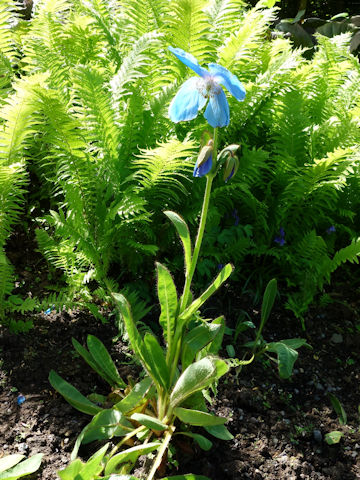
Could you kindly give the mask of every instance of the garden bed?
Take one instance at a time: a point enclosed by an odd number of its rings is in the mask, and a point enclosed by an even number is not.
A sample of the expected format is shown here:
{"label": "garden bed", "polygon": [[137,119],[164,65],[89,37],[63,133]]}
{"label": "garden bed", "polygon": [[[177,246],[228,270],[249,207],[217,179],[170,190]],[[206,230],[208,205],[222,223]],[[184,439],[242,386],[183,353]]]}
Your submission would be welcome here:
{"label": "garden bed", "polygon": [[[305,336],[312,349],[301,347],[291,380],[280,380],[276,368],[266,362],[257,361],[246,367],[237,375],[235,369],[220,382],[218,395],[212,407],[215,413],[229,418],[228,427],[235,437],[230,443],[214,439],[213,448],[206,453],[190,442],[176,441],[176,452],[170,462],[166,473],[194,473],[206,475],[213,480],[247,479],[296,479],[343,480],[360,478],[359,388],[359,350],[360,340],[358,307],[359,303],[351,281],[339,284],[336,293],[328,292],[338,300],[324,308],[312,308],[306,319],[306,331],[285,311],[274,311],[264,332],[264,337],[270,340]],[[49,369],[54,369],[85,394],[91,392],[106,393],[108,388],[74,352],[71,343],[71,336],[83,343],[88,332],[97,336],[108,346],[122,376],[136,375],[137,369],[126,346],[112,340],[116,332],[110,323],[102,326],[87,313],[79,311],[33,315],[34,328],[25,334],[13,335],[4,329],[0,330],[0,413],[0,450],[3,454],[22,453],[29,456],[39,452],[44,453],[42,468],[31,478],[45,480],[56,478],[56,472],[67,464],[76,438],[90,418],[74,409],[50,387],[48,380]],[[339,399],[347,415],[347,424],[342,427],[329,399],[329,391]],[[325,435],[335,429],[344,433],[340,443],[330,446],[325,441]],[[92,445],[79,452],[86,458],[100,445]],[[17,398],[21,392],[27,400],[18,407]],[[246,350],[238,348],[237,355],[241,358]],[[249,311],[250,316],[256,321],[256,312]],[[228,315],[227,324],[232,326],[232,317]],[[231,341],[231,337],[225,337],[225,344]],[[241,304],[241,298],[234,303]]]}

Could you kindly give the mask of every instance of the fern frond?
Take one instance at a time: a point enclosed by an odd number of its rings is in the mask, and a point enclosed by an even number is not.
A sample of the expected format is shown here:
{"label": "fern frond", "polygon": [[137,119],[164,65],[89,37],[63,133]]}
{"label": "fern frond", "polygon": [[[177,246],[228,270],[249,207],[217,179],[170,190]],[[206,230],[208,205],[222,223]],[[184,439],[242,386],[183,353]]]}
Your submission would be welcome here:
{"label": "fern frond", "polygon": [[193,167],[188,158],[194,154],[194,144],[188,140],[183,142],[173,139],[150,150],[143,150],[138,159],[134,160],[133,165],[138,169],[134,176],[140,185],[140,190],[147,196],[151,195],[151,197],[156,203],[163,202],[167,204],[179,200],[179,194],[185,194],[187,191],[182,181],[187,178],[185,174],[189,172]]}
{"label": "fern frond", "polygon": [[260,1],[257,6],[245,13],[238,29],[225,40],[224,44],[218,51],[218,60],[220,64],[231,70],[235,63],[242,63],[247,58],[251,57],[255,49],[264,41],[264,37],[271,23],[275,20],[277,9],[276,7],[269,9],[263,8]]}
{"label": "fern frond", "polygon": [[[208,59],[212,52],[211,44],[207,39],[210,27],[209,21],[205,11],[207,0],[172,0],[169,5],[169,16],[166,27],[166,37],[169,44],[175,47],[178,47],[194,55],[201,63]],[[185,66],[179,62],[178,67],[179,72],[183,76],[186,71]]]}

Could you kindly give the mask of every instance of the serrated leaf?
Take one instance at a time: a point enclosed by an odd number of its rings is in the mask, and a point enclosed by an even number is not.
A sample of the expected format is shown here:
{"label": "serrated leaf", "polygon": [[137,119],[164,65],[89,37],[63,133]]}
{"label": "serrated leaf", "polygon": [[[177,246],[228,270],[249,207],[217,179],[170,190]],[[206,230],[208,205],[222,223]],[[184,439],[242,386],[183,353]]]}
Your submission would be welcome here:
{"label": "serrated leaf", "polygon": [[184,423],[196,426],[202,426],[200,427],[209,426],[223,425],[227,420],[226,418],[220,417],[215,416],[209,413],[196,410],[194,410],[178,407],[174,409],[174,414]]}
{"label": "serrated leaf", "polygon": [[165,424],[156,418],[149,415],[139,413],[135,413],[129,417],[133,420],[134,420],[152,430],[162,431],[167,429],[168,425]]}
{"label": "serrated leaf", "polygon": [[147,454],[155,450],[162,444],[158,442],[153,442],[147,444],[135,446],[121,452],[111,458],[107,463],[105,469],[105,474],[107,475],[112,473],[116,471],[120,463],[130,462],[134,464],[139,456]]}
{"label": "serrated leaf", "polygon": [[55,371],[51,370],[49,374],[49,380],[53,388],[59,392],[72,406],[82,412],[90,415],[94,415],[104,410],[93,403],[83,395],[74,387],[57,374]]}

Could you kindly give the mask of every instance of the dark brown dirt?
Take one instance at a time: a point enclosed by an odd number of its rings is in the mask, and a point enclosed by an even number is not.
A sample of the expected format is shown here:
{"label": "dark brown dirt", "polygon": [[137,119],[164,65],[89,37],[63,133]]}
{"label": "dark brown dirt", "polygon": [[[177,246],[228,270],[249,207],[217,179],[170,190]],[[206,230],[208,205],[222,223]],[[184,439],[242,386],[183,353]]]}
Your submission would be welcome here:
{"label": "dark brown dirt", "polygon": [[[238,376],[234,368],[219,386],[218,395],[212,406],[213,411],[229,418],[228,427],[235,437],[230,443],[214,439],[213,448],[207,452],[200,451],[194,444],[178,442],[176,452],[168,469],[171,474],[191,472],[206,475],[213,480],[252,479],[287,479],[350,480],[360,478],[359,384],[360,366],[360,322],[355,303],[342,297],[342,303],[333,303],[322,309],[313,309],[306,318],[307,331],[302,333],[299,322],[283,311],[274,312],[264,333],[267,340],[305,336],[314,349],[301,348],[292,379],[280,380],[275,367],[263,358],[242,369]],[[106,393],[109,389],[74,352],[71,343],[72,335],[83,343],[88,333],[96,334],[108,347],[122,375],[126,376],[131,370],[128,364],[131,359],[127,349],[119,342],[113,344],[112,339],[116,332],[110,324],[100,325],[89,315],[78,311],[33,315],[34,328],[25,334],[15,335],[0,329],[0,455],[20,452],[29,455],[44,453],[44,460],[40,471],[31,477],[41,480],[56,479],[56,472],[67,464],[76,437],[90,418],[76,411],[54,392],[48,382],[48,373],[52,368],[85,394],[91,392]],[[347,425],[341,426],[329,399],[328,392],[335,394],[345,409],[348,418]],[[338,429],[345,434],[338,445],[329,446],[324,440],[325,434]],[[241,358],[245,351],[239,344],[247,339],[240,336],[236,354]],[[16,405],[19,392],[27,398],[21,406]],[[231,343],[231,336],[225,336],[225,343]],[[343,286],[342,292],[352,292]],[[250,312],[255,320],[257,312]],[[233,319],[238,314],[234,308]]]}

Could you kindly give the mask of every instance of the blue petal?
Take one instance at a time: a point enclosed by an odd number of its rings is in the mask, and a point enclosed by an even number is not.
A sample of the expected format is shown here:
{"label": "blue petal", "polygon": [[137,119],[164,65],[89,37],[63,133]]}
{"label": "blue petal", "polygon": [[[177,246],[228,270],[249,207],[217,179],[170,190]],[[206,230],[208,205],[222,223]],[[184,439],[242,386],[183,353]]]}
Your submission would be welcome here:
{"label": "blue petal", "polygon": [[167,48],[183,63],[190,68],[196,73],[202,77],[208,76],[209,75],[207,71],[207,70],[200,66],[196,58],[192,55],[179,48],[175,48],[170,46]]}
{"label": "blue petal", "polygon": [[241,101],[245,99],[246,92],[242,84],[237,77],[226,69],[226,68],[214,63],[208,64],[210,73],[214,76],[214,80],[218,83],[222,84],[237,100]]}
{"label": "blue petal", "polygon": [[206,162],[199,167],[197,165],[197,161],[194,168],[193,175],[195,177],[202,177],[210,172],[210,171],[212,167],[212,155],[211,155]]}
{"label": "blue petal", "polygon": [[205,111],[204,116],[210,125],[214,128],[228,126],[230,118],[229,106],[224,92],[220,86],[218,92],[211,95],[209,103]]}
{"label": "blue petal", "polygon": [[176,123],[182,121],[193,120],[197,115],[198,111],[204,107],[207,100],[199,91],[199,83],[201,80],[197,77],[190,77],[181,87],[172,101],[169,107],[169,116],[172,121]]}

